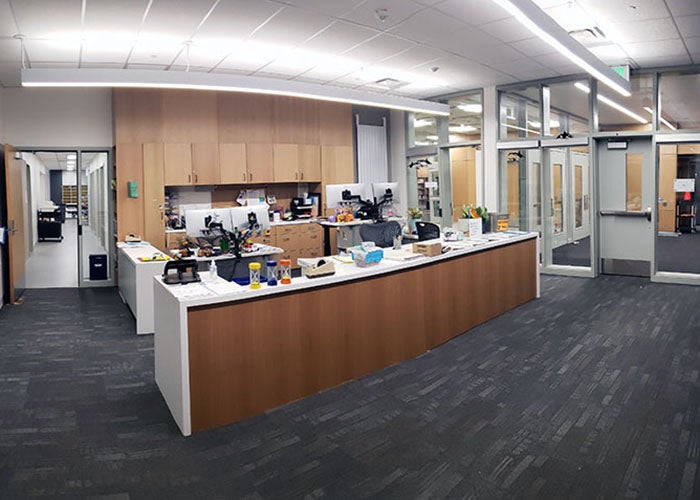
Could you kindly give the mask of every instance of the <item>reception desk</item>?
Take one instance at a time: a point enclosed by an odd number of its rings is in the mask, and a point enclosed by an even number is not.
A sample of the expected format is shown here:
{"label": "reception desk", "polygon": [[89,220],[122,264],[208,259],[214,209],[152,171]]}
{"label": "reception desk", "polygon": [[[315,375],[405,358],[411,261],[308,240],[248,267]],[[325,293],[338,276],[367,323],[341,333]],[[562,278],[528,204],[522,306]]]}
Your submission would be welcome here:
{"label": "reception desk", "polygon": [[444,254],[404,261],[386,259],[370,268],[336,262],[336,275],[320,278],[295,277],[292,284],[255,290],[222,281],[171,287],[155,278],[155,379],[183,435],[235,422],[424,353],[486,321],[539,296],[538,238],[535,233],[503,235],[496,241],[476,240],[445,244],[453,248]]}

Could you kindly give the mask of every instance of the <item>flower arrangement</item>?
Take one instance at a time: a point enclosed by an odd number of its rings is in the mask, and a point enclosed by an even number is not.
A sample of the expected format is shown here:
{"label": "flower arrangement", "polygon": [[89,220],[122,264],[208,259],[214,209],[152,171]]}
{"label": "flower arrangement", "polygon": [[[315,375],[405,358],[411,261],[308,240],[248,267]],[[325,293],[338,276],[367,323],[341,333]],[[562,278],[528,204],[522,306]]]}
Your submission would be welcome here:
{"label": "flower arrangement", "polygon": [[414,220],[418,219],[422,219],[424,214],[420,208],[410,207],[408,209],[408,218]]}
{"label": "flower arrangement", "polygon": [[485,221],[489,221],[489,215],[486,207],[471,205],[465,206],[464,204],[462,207],[462,218],[469,219],[477,218],[481,218]]}

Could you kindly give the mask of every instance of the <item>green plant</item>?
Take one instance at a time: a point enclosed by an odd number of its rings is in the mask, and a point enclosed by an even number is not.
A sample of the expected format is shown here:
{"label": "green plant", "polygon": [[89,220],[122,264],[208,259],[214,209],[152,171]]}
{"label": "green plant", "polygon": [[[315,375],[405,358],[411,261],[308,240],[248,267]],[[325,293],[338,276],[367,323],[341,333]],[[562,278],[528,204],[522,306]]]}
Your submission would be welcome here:
{"label": "green plant", "polygon": [[422,219],[423,217],[423,213],[421,209],[419,208],[413,207],[409,207],[408,210],[408,218],[411,219]]}
{"label": "green plant", "polygon": [[489,220],[488,211],[486,207],[471,205],[465,206],[464,204],[462,207],[462,218],[468,218],[466,219],[475,218],[483,218],[485,222]]}

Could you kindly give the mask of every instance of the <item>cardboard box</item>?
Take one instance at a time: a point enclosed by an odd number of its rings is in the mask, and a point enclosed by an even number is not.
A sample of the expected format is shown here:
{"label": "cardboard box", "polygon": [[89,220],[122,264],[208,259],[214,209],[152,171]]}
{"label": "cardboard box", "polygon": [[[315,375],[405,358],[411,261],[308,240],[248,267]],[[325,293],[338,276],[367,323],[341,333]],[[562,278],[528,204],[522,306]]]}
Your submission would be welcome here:
{"label": "cardboard box", "polygon": [[413,252],[422,254],[429,257],[433,256],[440,255],[442,251],[442,246],[440,242],[431,242],[433,243],[425,242],[419,242],[417,243],[413,243]]}

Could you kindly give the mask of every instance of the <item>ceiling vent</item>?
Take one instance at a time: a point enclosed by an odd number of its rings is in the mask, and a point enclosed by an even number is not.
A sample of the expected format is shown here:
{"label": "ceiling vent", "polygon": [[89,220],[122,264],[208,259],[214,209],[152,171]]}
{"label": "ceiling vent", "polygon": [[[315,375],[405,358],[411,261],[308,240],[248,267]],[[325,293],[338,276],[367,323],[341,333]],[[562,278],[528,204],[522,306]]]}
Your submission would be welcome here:
{"label": "ceiling vent", "polygon": [[575,30],[569,32],[569,35],[583,45],[587,47],[591,47],[603,45],[611,43],[606,37],[603,31],[597,27],[588,28]]}
{"label": "ceiling vent", "polygon": [[391,90],[395,90],[406,86],[410,84],[410,82],[401,81],[391,78],[384,78],[374,82],[368,85],[374,87]]}

